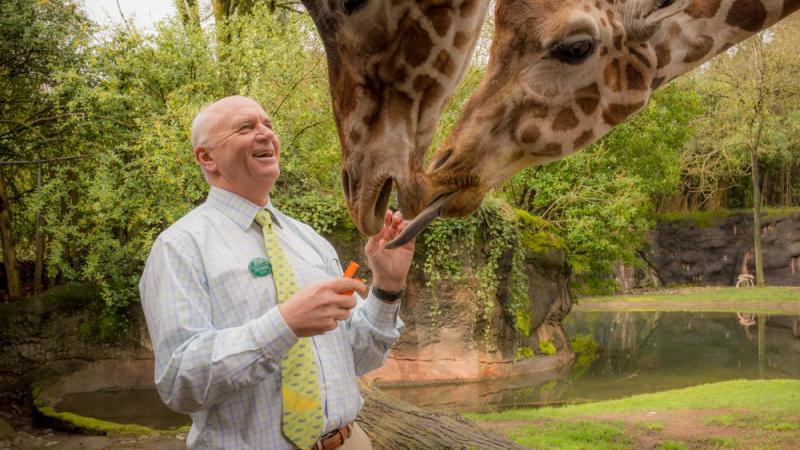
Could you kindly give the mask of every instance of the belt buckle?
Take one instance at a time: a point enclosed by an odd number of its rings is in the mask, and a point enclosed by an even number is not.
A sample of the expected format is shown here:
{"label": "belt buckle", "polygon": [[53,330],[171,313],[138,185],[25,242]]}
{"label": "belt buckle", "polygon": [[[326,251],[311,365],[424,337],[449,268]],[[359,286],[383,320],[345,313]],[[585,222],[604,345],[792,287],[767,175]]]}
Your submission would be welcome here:
{"label": "belt buckle", "polygon": [[[352,424],[348,424],[343,427],[333,430],[320,437],[320,438],[314,445],[310,450],[325,450],[323,442],[333,437],[337,434],[339,435],[341,442],[340,446],[343,445],[346,440],[352,433]],[[342,430],[346,429],[348,432],[348,436],[346,437]]]}

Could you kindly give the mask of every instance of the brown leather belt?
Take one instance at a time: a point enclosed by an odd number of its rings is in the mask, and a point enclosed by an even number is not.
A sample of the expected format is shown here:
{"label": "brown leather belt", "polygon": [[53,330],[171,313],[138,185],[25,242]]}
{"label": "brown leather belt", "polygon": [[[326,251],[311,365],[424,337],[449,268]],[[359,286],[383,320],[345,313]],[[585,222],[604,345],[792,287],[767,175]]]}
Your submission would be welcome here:
{"label": "brown leather belt", "polygon": [[333,450],[342,446],[347,439],[351,436],[352,428],[352,423],[344,426],[336,430],[334,430],[322,436],[318,442],[310,450]]}

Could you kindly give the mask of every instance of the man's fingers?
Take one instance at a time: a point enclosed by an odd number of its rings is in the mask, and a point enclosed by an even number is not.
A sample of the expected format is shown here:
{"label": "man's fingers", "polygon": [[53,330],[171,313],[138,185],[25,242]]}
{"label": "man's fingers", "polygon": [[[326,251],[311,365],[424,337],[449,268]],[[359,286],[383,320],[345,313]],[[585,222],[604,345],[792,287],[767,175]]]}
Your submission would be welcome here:
{"label": "man's fingers", "polygon": [[337,279],[329,280],[329,287],[334,291],[339,294],[351,293],[355,291],[362,293],[366,291],[366,285],[362,282],[356,279],[344,278],[339,278]]}

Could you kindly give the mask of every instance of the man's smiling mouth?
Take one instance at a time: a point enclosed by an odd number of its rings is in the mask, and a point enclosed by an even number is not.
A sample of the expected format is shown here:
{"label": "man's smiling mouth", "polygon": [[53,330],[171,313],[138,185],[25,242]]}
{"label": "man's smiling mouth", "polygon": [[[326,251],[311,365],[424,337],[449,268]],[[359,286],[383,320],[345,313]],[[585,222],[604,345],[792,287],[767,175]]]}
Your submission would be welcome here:
{"label": "man's smiling mouth", "polygon": [[262,152],[257,152],[252,155],[256,158],[260,158],[271,157],[275,154],[274,153],[273,151],[260,151]]}

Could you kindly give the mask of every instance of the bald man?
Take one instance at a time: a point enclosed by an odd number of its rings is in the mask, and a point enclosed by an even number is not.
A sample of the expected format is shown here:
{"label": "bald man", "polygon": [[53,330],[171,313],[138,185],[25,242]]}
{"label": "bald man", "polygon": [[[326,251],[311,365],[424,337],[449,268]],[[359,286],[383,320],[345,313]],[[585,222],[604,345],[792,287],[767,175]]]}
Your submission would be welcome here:
{"label": "bald man", "polygon": [[[269,117],[258,103],[246,97],[235,96],[222,99],[200,110],[192,125],[192,143],[196,160],[210,186],[207,201],[173,224],[156,239],[140,282],[140,293],[155,354],[155,382],[163,402],[175,411],[191,414],[193,425],[186,441],[189,448],[216,449],[293,449],[298,447],[283,434],[280,362],[300,337],[310,337],[314,348],[324,426],[320,436],[312,436],[317,448],[351,450],[372,448],[368,438],[354,421],[363,403],[358,390],[356,377],[382,365],[389,349],[402,332],[404,326],[398,315],[399,301],[413,254],[414,242],[390,251],[383,247],[407,226],[399,212],[387,211],[383,231],[368,240],[365,250],[374,279],[370,290],[358,280],[343,278],[336,252],[331,245],[308,226],[281,213],[270,203],[270,193],[279,175],[280,143]],[[254,220],[260,210],[268,211],[280,245],[296,278],[297,291],[279,305],[273,275],[254,262],[269,260],[261,227]]]}

